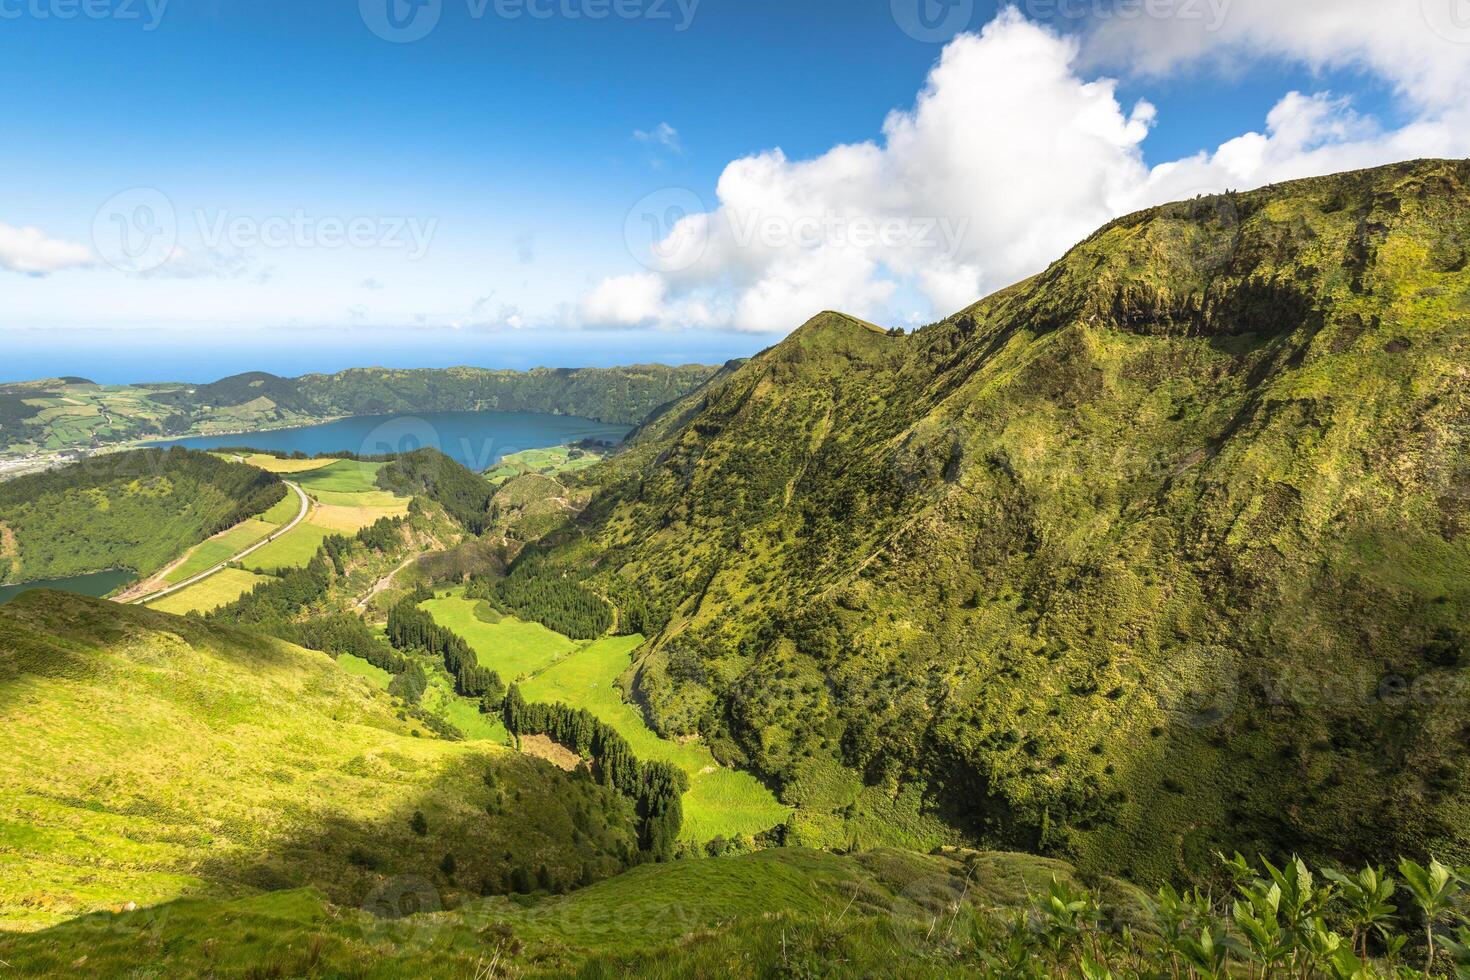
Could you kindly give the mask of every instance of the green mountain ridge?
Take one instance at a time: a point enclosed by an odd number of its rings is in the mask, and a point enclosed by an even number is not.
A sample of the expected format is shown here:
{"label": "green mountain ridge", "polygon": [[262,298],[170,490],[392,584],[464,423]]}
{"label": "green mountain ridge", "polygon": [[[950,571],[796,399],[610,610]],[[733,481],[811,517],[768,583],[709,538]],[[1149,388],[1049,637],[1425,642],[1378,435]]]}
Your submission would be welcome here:
{"label": "green mountain ridge", "polygon": [[[381,485],[415,497],[407,516],[325,544],[307,569],[274,578],[207,621],[40,591],[0,608],[0,970],[30,976],[1016,976],[1418,976],[1469,963],[1470,820],[1470,162],[1429,160],[1171,204],[1112,221],[1042,273],[910,334],[825,311],[755,358],[713,369],[681,396],[649,407],[625,449],[585,468],[493,482],[430,450],[400,456],[377,470]],[[760,778],[791,816],[781,827],[638,852],[642,796],[614,794],[539,730],[574,743],[592,734],[592,701],[621,710],[644,740],[681,741]],[[462,741],[410,702],[483,656],[526,683],[528,650],[495,650],[508,612],[606,643],[608,655],[544,682],[567,704],[513,738]],[[308,407],[306,387],[257,374],[221,382],[209,398]],[[1380,909],[1364,919],[1353,874],[1367,862]],[[493,730],[499,684],[461,707]],[[128,495],[59,486],[111,514]],[[261,632],[336,650],[340,662]],[[0,522],[0,559],[17,546]],[[1218,855],[1263,854],[1280,867]]]}
{"label": "green mountain ridge", "polygon": [[335,417],[454,411],[520,411],[583,416],[610,423],[637,424],[655,410],[691,392],[718,370],[700,365],[636,365],[616,368],[557,369],[539,368],[524,372],[466,367],[404,370],[368,368],[290,378],[252,371],[205,385],[155,383],[125,386],[99,386],[78,378],[0,384],[0,454],[10,455],[95,448],[142,439],[299,426]]}
{"label": "green mountain ridge", "polygon": [[821,314],[781,343],[715,379],[637,432],[632,449],[584,476],[598,494],[571,531],[542,545],[534,560],[589,579],[654,640],[629,679],[652,724],[668,737],[700,733],[723,756],[779,781],[787,802],[805,802],[795,839],[825,845],[882,832],[869,817],[885,799],[988,845],[1035,849],[1147,882],[1200,873],[1216,848],[1353,857],[1428,852],[1470,858],[1464,670],[1470,639],[1470,454],[1470,273],[1470,162],[1423,161],[1164,206],[1114,221],[1044,272],[910,336],[886,336],[838,313]]}

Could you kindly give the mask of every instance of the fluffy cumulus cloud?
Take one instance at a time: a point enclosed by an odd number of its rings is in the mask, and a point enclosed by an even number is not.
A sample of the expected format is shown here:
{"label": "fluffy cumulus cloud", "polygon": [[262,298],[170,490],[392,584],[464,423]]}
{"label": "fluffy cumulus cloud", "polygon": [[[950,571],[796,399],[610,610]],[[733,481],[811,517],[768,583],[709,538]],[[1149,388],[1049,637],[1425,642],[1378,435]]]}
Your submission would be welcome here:
{"label": "fluffy cumulus cloud", "polygon": [[[778,149],[731,162],[718,182],[714,208],[652,209],[651,216],[678,215],[644,259],[649,272],[606,279],[584,298],[578,312],[587,325],[713,326],[755,331],[786,331],[825,308],[838,308],[885,323],[947,314],[998,288],[1039,271],[1100,225],[1122,213],[1174,199],[1422,156],[1470,154],[1470,126],[1451,81],[1470,74],[1470,47],[1444,40],[1419,14],[1420,0],[1233,0],[1222,21],[1106,21],[1077,36],[1064,36],[1007,9],[979,33],[951,41],[912,108],[889,115],[880,140],[840,146],[810,160],[791,160]],[[1141,147],[1157,115],[1148,101],[1123,106],[1106,68],[1136,62],[1149,72],[1163,72],[1229,51],[1286,57],[1320,66],[1356,66],[1387,77],[1415,110],[1411,123],[1389,131],[1330,93],[1285,93],[1261,128],[1194,157],[1148,166]]]}
{"label": "fluffy cumulus cloud", "polygon": [[67,269],[91,266],[97,259],[90,248],[82,245],[49,237],[40,229],[33,227],[16,227],[0,222],[0,268],[27,275],[40,276]]}
{"label": "fluffy cumulus cloud", "polygon": [[580,310],[582,319],[588,323],[612,326],[633,326],[658,318],[663,307],[665,284],[659,276],[649,273],[607,278],[582,300]]}
{"label": "fluffy cumulus cloud", "polygon": [[[1214,62],[1215,67],[1230,70],[1267,56],[1305,63],[1314,68],[1363,68],[1392,83],[1400,93],[1424,107],[1440,107],[1464,101],[1464,87],[1470,80],[1470,13],[1464,0],[1216,0],[1218,5],[1210,15],[1107,18],[1097,21],[1088,33],[1087,54],[1089,63],[1105,65],[1126,64],[1144,73],[1165,74],[1189,62]],[[1176,3],[1181,15],[1189,5]]]}
{"label": "fluffy cumulus cloud", "polygon": [[1284,59],[1317,68],[1367,71],[1392,86],[1408,109],[1409,122],[1388,129],[1356,113],[1350,101],[1327,92],[1286,94],[1270,112],[1263,131],[1245,134],[1208,153],[1155,166],[1140,200],[1151,204],[1202,190],[1246,187],[1423,157],[1459,157],[1470,154],[1470,104],[1462,94],[1470,88],[1470,3],[1458,0],[1228,0],[1218,20],[1177,17],[1101,21],[1087,35],[1083,59],[1090,65],[1126,65],[1155,76],[1195,63],[1229,73],[1262,58]]}

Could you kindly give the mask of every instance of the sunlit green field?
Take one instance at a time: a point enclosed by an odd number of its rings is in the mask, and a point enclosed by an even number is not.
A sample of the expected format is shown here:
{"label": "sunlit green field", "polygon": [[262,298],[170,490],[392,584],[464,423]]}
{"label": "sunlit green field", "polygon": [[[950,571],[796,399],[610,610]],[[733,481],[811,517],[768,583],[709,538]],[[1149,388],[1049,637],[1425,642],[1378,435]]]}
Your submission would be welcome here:
{"label": "sunlit green field", "polygon": [[295,481],[310,493],[318,491],[354,493],[377,492],[376,475],[383,464],[343,459],[335,461],[326,466],[299,473]]}
{"label": "sunlit green field", "polygon": [[[592,466],[608,456],[606,451],[579,449],[574,450],[572,446],[558,446],[549,448],[528,450],[507,456],[484,474],[489,481],[498,484],[517,476],[531,473],[551,476],[562,473],[572,473]],[[578,456],[572,459],[574,451]]]}
{"label": "sunlit green field", "polygon": [[326,468],[336,461],[328,459],[282,459],[266,454],[251,454],[244,457],[244,462],[261,469],[280,474],[301,474]]}
{"label": "sunlit green field", "polygon": [[348,673],[366,679],[379,689],[386,689],[392,677],[388,672],[371,664],[366,660],[351,654],[341,654],[336,659],[338,666]]}
{"label": "sunlit green field", "polygon": [[259,583],[267,580],[265,576],[234,568],[226,568],[193,586],[149,604],[148,608],[177,615],[193,612],[207,613],[233,601],[252,589]]}
{"label": "sunlit green field", "polygon": [[383,508],[406,507],[408,499],[386,491],[377,490],[358,492],[344,492],[325,490],[315,487],[303,487],[313,499],[325,506],[346,506],[370,508]]}
{"label": "sunlit green field", "polygon": [[296,517],[300,510],[301,502],[298,494],[288,490],[287,494],[275,505],[256,519],[280,526],[288,523]]}
{"label": "sunlit green field", "polygon": [[[0,609],[0,688],[0,928],[34,928],[130,901],[146,906],[188,895],[234,896],[310,883],[349,907],[358,908],[384,878],[409,874],[431,881],[446,899],[460,888],[438,868],[447,850],[455,853],[469,894],[519,860],[575,881],[589,861],[599,875],[611,874],[631,832],[613,797],[488,742],[465,743],[436,740],[365,681],[349,676],[326,656],[263,637],[101,601],[31,593]],[[411,830],[409,817],[417,810],[427,815],[427,832]],[[106,976],[114,973],[72,964],[73,975]],[[143,961],[156,961],[161,951],[134,947]],[[489,808],[499,790],[512,805]],[[585,827],[584,840],[574,845],[573,826]],[[0,975],[28,976],[5,963]],[[347,860],[355,848],[372,859]],[[84,943],[67,962],[90,951]]]}
{"label": "sunlit green field", "polygon": [[475,649],[482,664],[497,671],[505,682],[509,683],[544,669],[576,649],[574,641],[541,625],[500,614],[482,600],[471,600],[458,596],[427,601],[423,606],[436,620],[462,637]]}
{"label": "sunlit green field", "polygon": [[243,563],[246,568],[259,571],[272,571],[306,566],[316,554],[325,538],[335,532],[327,528],[314,524],[309,519],[289,532],[244,559]]}
{"label": "sunlit green field", "polygon": [[538,627],[562,642],[555,644],[542,634],[522,629],[528,625],[508,618],[492,625],[475,615],[476,603],[459,598],[429,600],[423,606],[438,622],[462,636],[475,650],[482,664],[499,672],[507,681],[526,672],[526,664],[541,663],[540,670],[521,683],[522,694],[530,702],[559,702],[587,710],[621,733],[640,760],[672,762],[689,775],[692,787],[684,798],[683,839],[706,841],[718,836],[755,835],[783,823],[790,812],[752,775],[720,766],[706,746],[694,742],[682,744],[662,738],[648,728],[639,710],[624,701],[616,679],[629,667],[632,654],[644,641],[642,636],[612,637],[582,644]]}
{"label": "sunlit green field", "polygon": [[[275,531],[279,525],[259,519],[252,519],[238,525],[221,535],[210,539],[197,546],[183,563],[165,576],[165,581],[172,585],[184,581],[230,559],[252,545],[262,540]],[[299,507],[299,498],[292,492],[289,500]]]}

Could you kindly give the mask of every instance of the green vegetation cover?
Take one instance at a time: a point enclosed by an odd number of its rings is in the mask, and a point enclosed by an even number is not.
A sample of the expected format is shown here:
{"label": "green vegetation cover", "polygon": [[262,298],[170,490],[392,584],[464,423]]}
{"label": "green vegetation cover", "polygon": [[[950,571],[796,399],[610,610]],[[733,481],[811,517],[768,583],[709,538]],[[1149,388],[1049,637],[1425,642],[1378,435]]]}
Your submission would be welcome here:
{"label": "green vegetation cover", "polygon": [[267,512],[287,494],[287,488],[274,475],[204,454],[175,449],[101,455],[60,469],[0,483],[0,583],[48,580],[125,567],[143,575],[151,574],[199,542],[250,517]]}
{"label": "green vegetation cover", "polygon": [[563,890],[620,871],[638,848],[634,815],[621,797],[592,782],[488,743],[439,740],[374,686],[339,669],[329,658],[255,633],[59,593],[31,592],[0,611],[0,814],[0,928],[34,927],[131,902],[150,906],[183,896],[228,898],[310,885],[340,905],[402,915],[395,903],[431,894],[438,907],[481,895]]}
{"label": "green vegetation cover", "polygon": [[714,367],[651,365],[597,369],[537,369],[525,372],[471,368],[396,370],[370,368],[290,379],[259,372],[245,373],[202,386],[168,383],[105,387],[77,377],[0,385],[0,454],[41,453],[93,448],[131,440],[280,428],[347,416],[482,410],[538,412],[586,417],[609,423],[637,424],[657,409],[688,394],[715,373]]}
{"label": "green vegetation cover", "polygon": [[627,678],[656,728],[671,737],[699,734],[721,755],[774,779],[798,812],[794,839],[832,845],[863,839],[943,840],[931,818],[976,840],[1067,857],[1085,869],[1156,882],[1203,873],[1215,848],[1351,858],[1430,853],[1470,861],[1467,667],[1470,655],[1470,163],[1428,161],[1169,205],[1114,221],[1042,274],[906,337],[829,312],[669,410],[639,433],[633,449],[588,472],[598,495],[576,524],[544,545],[541,566],[587,580],[653,640]]}

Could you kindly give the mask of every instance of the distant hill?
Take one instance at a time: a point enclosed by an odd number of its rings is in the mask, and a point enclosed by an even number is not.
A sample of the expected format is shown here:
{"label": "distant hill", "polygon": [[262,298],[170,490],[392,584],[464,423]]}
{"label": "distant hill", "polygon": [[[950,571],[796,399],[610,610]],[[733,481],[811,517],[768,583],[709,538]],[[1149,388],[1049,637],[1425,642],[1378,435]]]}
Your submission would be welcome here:
{"label": "distant hill", "polygon": [[42,926],[95,910],[162,903],[182,896],[232,898],[288,887],[314,887],[338,904],[394,916],[449,907],[468,897],[586,884],[622,869],[636,844],[631,806],[607,789],[491,744],[442,741],[403,714],[387,695],[318,654],[254,633],[56,592],[31,592],[0,609],[0,794],[5,815],[6,874],[0,877],[0,930]]}
{"label": "distant hill", "polygon": [[701,734],[722,758],[754,766],[800,806],[793,839],[823,844],[913,831],[934,816],[984,843],[1049,853],[1148,882],[1203,872],[1216,849],[1356,857],[1428,852],[1470,861],[1470,705],[1465,696],[1470,640],[1470,162],[1425,161],[1172,204],[1114,221],[1041,274],[906,337],[830,312],[661,413],[623,454],[586,473],[597,495],[570,533],[541,546],[547,574],[585,577],[654,642],[626,681],[664,735]]}
{"label": "distant hill", "polygon": [[287,487],[274,475],[205,454],[176,450],[142,450],[99,456],[52,471],[0,483],[0,584],[56,579],[115,569],[129,569],[142,575],[153,573],[197,543],[254,515],[264,513],[286,495]]}
{"label": "distant hill", "polygon": [[0,385],[0,455],[96,448],[128,441],[206,433],[248,431],[306,424],[334,417],[448,411],[522,411],[582,416],[610,423],[637,425],[657,409],[690,393],[715,373],[714,367],[649,365],[600,369],[537,369],[525,372],[462,368],[434,370],[355,369],[332,375],[309,375],[291,380],[256,371],[197,386],[165,382],[128,386],[97,386],[79,377]]}

